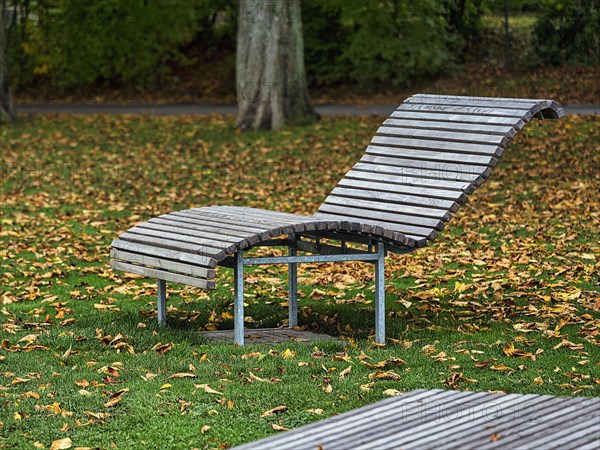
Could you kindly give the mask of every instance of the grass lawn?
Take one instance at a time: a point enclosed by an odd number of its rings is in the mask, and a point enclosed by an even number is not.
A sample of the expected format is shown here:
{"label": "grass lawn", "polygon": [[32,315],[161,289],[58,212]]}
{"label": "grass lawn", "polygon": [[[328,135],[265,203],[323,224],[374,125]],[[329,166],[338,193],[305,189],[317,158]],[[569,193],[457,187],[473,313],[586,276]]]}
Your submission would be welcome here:
{"label": "grass lawn", "polygon": [[[230,270],[219,270],[218,290],[207,292],[170,284],[168,329],[156,329],[155,282],[109,270],[109,242],[120,232],[161,212],[212,204],[235,204],[311,214],[346,170],[359,158],[382,118],[325,118],[319,125],[273,133],[236,133],[231,117],[30,117],[0,128],[2,160],[0,330],[0,448],[49,448],[55,440],[71,438],[73,447],[128,448],[224,448],[275,433],[274,427],[293,428],[418,387],[586,396],[600,396],[600,217],[598,199],[600,183],[600,119],[583,117],[532,123],[514,140],[493,176],[468,202],[431,246],[405,256],[390,256],[387,266],[388,345],[373,345],[373,267],[359,263],[300,265],[300,324],[307,329],[343,336],[344,342],[237,347],[206,342],[197,330],[232,328],[233,296]],[[278,326],[287,318],[285,267],[256,268],[247,275],[247,322],[250,327]],[[279,405],[288,408],[278,413],[263,414]]]}

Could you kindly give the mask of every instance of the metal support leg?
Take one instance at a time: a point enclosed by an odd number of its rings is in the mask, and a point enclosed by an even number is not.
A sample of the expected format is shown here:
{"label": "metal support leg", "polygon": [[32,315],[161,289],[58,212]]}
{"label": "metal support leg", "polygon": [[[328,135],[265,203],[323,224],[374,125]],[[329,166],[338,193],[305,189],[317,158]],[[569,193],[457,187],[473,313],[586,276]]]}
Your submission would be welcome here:
{"label": "metal support leg", "polygon": [[243,252],[239,251],[235,256],[234,277],[234,338],[235,344],[242,346],[244,345],[244,261]]}
{"label": "metal support leg", "polygon": [[375,342],[381,344],[385,344],[385,275],[384,271],[385,267],[385,243],[379,242],[377,247],[378,251],[378,258],[375,267]]}
{"label": "metal support leg", "polygon": [[[298,309],[297,302],[297,292],[298,288],[297,283],[297,263],[288,263],[288,278],[289,296],[288,303],[289,313],[288,326],[291,328],[297,325],[297,313]],[[297,251],[295,247],[296,237],[294,234],[290,234],[290,239],[293,243],[293,246],[288,246],[288,252],[289,256],[296,256]]]}
{"label": "metal support leg", "polygon": [[158,323],[160,327],[166,325],[166,281],[158,278],[158,297],[157,301],[158,317]]}

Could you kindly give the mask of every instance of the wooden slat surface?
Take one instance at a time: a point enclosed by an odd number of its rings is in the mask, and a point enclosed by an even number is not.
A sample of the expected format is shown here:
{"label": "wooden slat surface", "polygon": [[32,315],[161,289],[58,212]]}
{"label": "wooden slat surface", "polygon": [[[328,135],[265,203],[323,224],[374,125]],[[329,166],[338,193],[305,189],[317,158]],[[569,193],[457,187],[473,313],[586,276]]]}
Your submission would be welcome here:
{"label": "wooden slat surface", "polygon": [[410,195],[421,196],[427,199],[441,199],[464,203],[467,198],[466,194],[459,190],[452,190],[431,188],[412,185],[404,179],[400,177],[386,176],[378,176],[370,178],[359,172],[352,171],[346,174],[345,178],[338,183],[338,186],[345,187],[378,190]]}
{"label": "wooden slat surface", "polygon": [[416,94],[399,106],[377,131],[365,153],[334,189],[312,217],[268,210],[233,206],[214,206],[190,209],[161,215],[129,229],[113,242],[112,259],[116,268],[184,283],[196,278],[195,286],[214,286],[214,267],[236,252],[289,233],[332,232],[352,233],[383,240],[393,249],[403,252],[408,248],[417,248],[434,239],[466,199],[490,174],[510,140],[532,118],[559,118],[564,114],[559,104],[549,100],[447,96]]}
{"label": "wooden slat surface", "polygon": [[379,179],[384,180],[389,179],[400,184],[406,184],[412,186],[419,186],[429,188],[451,189],[460,190],[470,195],[475,189],[484,180],[480,177],[476,177],[472,182],[464,181],[447,180],[439,178],[425,176],[418,172],[408,172],[407,170],[401,173],[395,168],[387,166],[382,166],[370,163],[358,162],[353,166],[352,170],[347,176],[350,178],[357,178],[374,180]]}
{"label": "wooden slat surface", "polygon": [[479,449],[569,449],[600,448],[600,398],[587,398],[583,397],[561,398],[527,394],[495,394],[433,389],[435,390],[416,390],[289,431],[236,447],[237,450],[260,450],[264,449],[295,450],[313,449],[334,450],[351,448],[356,450],[415,449],[444,449],[448,450]]}
{"label": "wooden slat surface", "polygon": [[375,155],[399,158],[403,158],[403,161],[409,160],[412,161],[429,161],[456,164],[465,164],[481,166],[495,166],[499,160],[490,155],[470,154],[461,154],[448,151],[436,151],[432,149],[418,149],[412,148],[390,147],[379,145],[369,145],[365,153]]}
{"label": "wooden slat surface", "polygon": [[507,125],[521,130],[527,121],[521,119],[517,119],[510,117],[482,116],[474,114],[459,114],[436,112],[431,112],[408,110],[396,110],[391,114],[391,118],[402,119],[420,120],[427,121],[431,120],[467,124],[474,124],[481,125],[485,124],[492,125]]}
{"label": "wooden slat surface", "polygon": [[366,185],[360,186],[350,186],[338,185],[331,193],[335,195],[356,198],[370,199],[389,202],[393,204],[401,204],[432,208],[454,212],[458,210],[459,204],[453,201],[442,199],[438,197],[429,197],[403,194],[397,192],[394,185],[367,183]]}
{"label": "wooden slat surface", "polygon": [[397,108],[398,111],[417,111],[421,112],[425,111],[435,113],[450,113],[457,114],[498,117],[504,117],[522,119],[526,121],[530,120],[533,116],[530,110],[532,108],[513,109],[493,107],[462,106],[439,104],[421,104],[405,103]]}
{"label": "wooden slat surface", "polygon": [[385,120],[383,124],[389,127],[400,127],[404,129],[427,130],[434,130],[458,132],[478,133],[485,135],[493,135],[511,138],[516,134],[516,130],[511,125],[489,125],[469,124],[444,121],[428,120],[421,120],[399,119],[390,118]]}
{"label": "wooden slat surface", "polygon": [[381,165],[398,167],[398,172],[412,170],[417,173],[424,172],[431,172],[432,177],[441,179],[448,178],[456,180],[474,181],[479,177],[487,178],[491,173],[491,168],[473,165],[450,162],[423,161],[419,160],[395,157],[389,157],[367,154],[361,158],[361,162],[367,162]]}
{"label": "wooden slat surface", "polygon": [[435,140],[385,136],[375,135],[370,142],[375,145],[409,148],[424,150],[438,150],[451,153],[499,156],[502,154],[502,147],[495,145]]}
{"label": "wooden slat surface", "polygon": [[505,146],[509,140],[504,134],[500,135],[488,134],[482,134],[470,132],[459,132],[444,130],[425,130],[417,128],[410,128],[387,126],[381,126],[377,131],[377,135],[387,135],[397,137],[416,139],[422,139],[438,141],[488,145],[501,146]]}

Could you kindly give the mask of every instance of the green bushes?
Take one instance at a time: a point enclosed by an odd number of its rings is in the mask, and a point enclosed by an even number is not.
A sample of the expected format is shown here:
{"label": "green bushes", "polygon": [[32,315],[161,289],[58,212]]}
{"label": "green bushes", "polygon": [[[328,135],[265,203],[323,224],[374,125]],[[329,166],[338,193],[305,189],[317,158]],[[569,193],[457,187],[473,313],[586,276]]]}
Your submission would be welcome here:
{"label": "green bushes", "polygon": [[318,85],[349,81],[372,86],[382,83],[396,85],[404,85],[417,78],[437,75],[449,69],[463,47],[463,41],[457,32],[449,27],[446,20],[447,8],[455,1],[415,0],[409,2],[402,0],[384,0],[369,2],[358,0],[310,0],[303,3],[303,16],[305,36],[305,50],[309,80]]}
{"label": "green bushes", "polygon": [[[9,42],[8,55],[12,80],[17,90],[29,87],[49,86],[57,93],[94,87],[126,87],[141,90],[159,88],[175,79],[169,75],[173,67],[184,65],[194,57],[214,60],[230,58],[235,50],[237,14],[237,0],[0,0],[6,5],[5,14]],[[481,62],[480,55],[502,51],[503,31],[485,27],[482,18],[502,23],[504,1],[492,0],[301,0],[307,75],[310,86],[336,86],[347,82],[378,90],[380,86],[406,86],[423,77],[434,77],[444,73],[468,59]],[[511,11],[526,11],[534,19],[538,17],[532,37],[512,33],[511,48],[528,63],[599,65],[600,9],[596,0],[510,0]],[[277,0],[256,0],[257,8],[267,8]]]}
{"label": "green bushes", "polygon": [[600,4],[595,0],[545,0],[543,4],[542,14],[535,27],[533,45],[533,51],[535,59],[539,64],[558,65],[571,64],[596,66],[600,65]]}
{"label": "green bushes", "polygon": [[45,78],[58,89],[83,88],[99,84],[125,84],[137,88],[149,88],[159,83],[167,72],[170,63],[184,58],[177,45],[193,39],[196,27],[194,3],[186,0],[97,0],[93,1],[69,0],[29,1],[15,0],[15,9],[9,29],[9,59],[15,62],[15,78],[21,86],[31,83],[35,77]]}

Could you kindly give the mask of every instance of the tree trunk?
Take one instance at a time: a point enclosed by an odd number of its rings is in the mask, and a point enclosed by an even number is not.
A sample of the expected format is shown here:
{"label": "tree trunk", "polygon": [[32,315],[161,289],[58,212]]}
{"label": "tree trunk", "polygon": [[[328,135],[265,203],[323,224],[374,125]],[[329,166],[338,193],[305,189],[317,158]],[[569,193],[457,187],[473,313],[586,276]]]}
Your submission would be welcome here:
{"label": "tree trunk", "polygon": [[319,119],[309,100],[304,64],[304,53],[299,0],[239,0],[238,35],[237,39],[236,68],[238,108],[237,126],[243,130],[263,130],[280,129],[288,125],[313,123]]}
{"label": "tree trunk", "polygon": [[6,48],[7,46],[7,40],[4,27],[4,22],[5,0],[0,0],[0,123],[2,123],[14,119],[15,116],[10,96],[8,74],[8,65]]}

